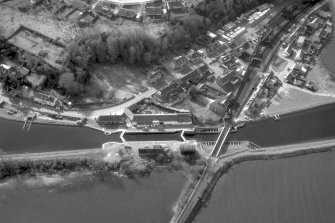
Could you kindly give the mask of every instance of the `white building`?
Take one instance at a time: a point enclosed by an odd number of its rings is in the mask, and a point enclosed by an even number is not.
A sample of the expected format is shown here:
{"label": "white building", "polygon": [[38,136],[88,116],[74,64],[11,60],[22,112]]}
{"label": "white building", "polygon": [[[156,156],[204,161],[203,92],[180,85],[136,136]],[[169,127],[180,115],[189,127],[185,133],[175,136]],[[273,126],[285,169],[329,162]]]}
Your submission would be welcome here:
{"label": "white building", "polygon": [[306,38],[304,37],[306,36],[299,36],[298,40],[297,41],[297,46],[298,48],[302,48]]}

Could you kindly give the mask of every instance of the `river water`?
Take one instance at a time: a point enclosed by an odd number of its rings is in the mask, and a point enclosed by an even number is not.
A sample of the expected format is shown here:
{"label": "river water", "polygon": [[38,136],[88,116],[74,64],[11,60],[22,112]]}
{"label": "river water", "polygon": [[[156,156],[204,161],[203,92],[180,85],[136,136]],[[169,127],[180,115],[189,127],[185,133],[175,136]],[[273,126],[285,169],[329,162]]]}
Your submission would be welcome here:
{"label": "river water", "polygon": [[106,182],[98,180],[94,180],[90,182],[72,182],[73,186],[65,186],[57,183],[52,186],[45,186],[45,183],[31,181],[4,183],[0,184],[0,222],[7,223],[74,223],[102,223],[106,222],[121,223],[132,223],[136,222],[143,223],[169,222],[173,214],[172,209],[185,183],[185,179],[181,173],[175,172],[161,171],[163,172],[153,174],[149,177],[145,178],[132,179],[116,177],[110,179]]}
{"label": "river water", "polygon": [[268,161],[251,161],[240,164],[235,167],[220,179],[214,189],[210,200],[195,219],[195,223],[215,223],[219,222],[230,223],[282,223],[286,222],[305,223],[333,223],[335,219],[335,152],[315,154],[292,158]]}

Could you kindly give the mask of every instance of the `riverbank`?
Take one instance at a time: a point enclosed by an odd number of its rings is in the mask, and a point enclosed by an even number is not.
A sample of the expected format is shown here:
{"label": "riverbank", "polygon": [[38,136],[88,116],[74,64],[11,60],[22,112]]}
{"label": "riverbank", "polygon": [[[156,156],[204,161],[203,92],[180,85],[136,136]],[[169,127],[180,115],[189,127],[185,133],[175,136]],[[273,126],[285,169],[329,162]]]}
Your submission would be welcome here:
{"label": "riverbank", "polygon": [[[210,197],[211,193],[219,179],[233,167],[233,166],[242,162],[256,160],[270,160],[277,159],[286,158],[310,154],[315,153],[335,151],[335,138],[330,140],[324,140],[320,141],[295,144],[273,147],[263,148],[262,150],[250,151],[232,155],[232,156],[223,155],[222,158],[219,158],[215,165],[214,169],[216,170],[207,184],[205,189],[201,191],[201,194],[195,195],[197,198],[193,199],[194,203],[189,203],[187,205],[192,205],[192,209],[184,222],[192,222],[203,205],[207,202]],[[177,219],[180,212],[172,218],[171,223],[178,222]],[[179,200],[178,203],[187,203],[183,200]]]}

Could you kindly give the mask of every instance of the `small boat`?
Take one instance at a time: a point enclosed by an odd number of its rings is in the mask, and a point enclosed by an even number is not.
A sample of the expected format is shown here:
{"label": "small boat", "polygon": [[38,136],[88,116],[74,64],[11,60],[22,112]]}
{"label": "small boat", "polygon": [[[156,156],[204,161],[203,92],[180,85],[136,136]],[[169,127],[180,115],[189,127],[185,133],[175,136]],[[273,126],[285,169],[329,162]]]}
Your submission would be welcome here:
{"label": "small boat", "polygon": [[231,128],[230,133],[234,133],[238,131],[238,130],[235,126]]}
{"label": "small boat", "polygon": [[104,134],[107,135],[111,135],[113,133],[106,131],[104,131]]}
{"label": "small boat", "polygon": [[274,120],[279,120],[280,118],[281,117],[277,114],[278,115],[274,115],[272,116]]}

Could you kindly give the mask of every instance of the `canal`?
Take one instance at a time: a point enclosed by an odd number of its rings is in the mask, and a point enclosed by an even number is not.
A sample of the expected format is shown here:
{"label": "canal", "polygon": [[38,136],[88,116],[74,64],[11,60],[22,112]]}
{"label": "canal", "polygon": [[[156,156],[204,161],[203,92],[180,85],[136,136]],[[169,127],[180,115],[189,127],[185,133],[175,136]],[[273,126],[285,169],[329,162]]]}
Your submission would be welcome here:
{"label": "canal", "polygon": [[310,110],[287,115],[281,116],[279,120],[270,119],[259,121],[255,123],[251,123],[239,129],[238,132],[230,134],[227,139],[228,141],[241,140],[249,140],[261,146],[275,146],[316,140],[334,138],[335,136],[335,104],[324,107]]}
{"label": "canal", "polygon": [[[282,116],[279,120],[268,119],[249,124],[239,129],[238,132],[231,133],[226,140],[231,141],[249,140],[261,146],[274,146],[315,140],[326,139],[335,137],[335,104],[324,107]],[[91,148],[100,148],[103,143],[111,141],[121,142],[120,133],[106,135],[101,132],[87,128],[56,126],[40,125],[34,124],[29,132],[22,130],[22,123],[4,120],[0,120],[0,148],[7,153],[40,152],[63,150],[69,150]],[[179,131],[174,133],[126,133],[123,137],[128,141],[169,141],[171,140],[182,141]],[[195,139],[201,141],[215,141],[218,135],[216,134],[201,134],[192,136],[186,134],[185,139]]]}

